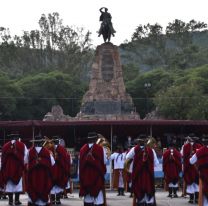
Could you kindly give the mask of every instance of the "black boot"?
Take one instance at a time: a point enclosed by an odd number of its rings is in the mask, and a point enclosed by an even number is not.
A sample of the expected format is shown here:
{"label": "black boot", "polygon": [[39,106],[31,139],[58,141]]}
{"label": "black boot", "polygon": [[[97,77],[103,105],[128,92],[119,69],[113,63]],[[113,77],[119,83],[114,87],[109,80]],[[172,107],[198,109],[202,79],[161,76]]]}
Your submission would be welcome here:
{"label": "black boot", "polygon": [[15,205],[21,205],[22,204],[19,199],[20,195],[20,193],[15,193]]}
{"label": "black boot", "polygon": [[145,206],[147,204],[145,203],[137,203],[137,206]]}
{"label": "black boot", "polygon": [[56,194],[56,205],[60,205],[61,203],[60,199],[61,195],[61,193],[57,193],[59,194]]}
{"label": "black boot", "polygon": [[88,203],[84,202],[84,206],[94,206],[94,203]]}
{"label": "black boot", "polygon": [[176,187],[174,187],[173,190],[174,195],[173,196],[174,198],[178,198],[177,191],[178,188]]}
{"label": "black boot", "polygon": [[54,205],[56,204],[55,199],[55,194],[51,194],[50,196],[51,204]]}
{"label": "black boot", "polygon": [[172,197],[173,188],[171,187],[167,188],[169,189],[169,193],[167,197],[173,198]]}
{"label": "black boot", "polygon": [[124,192],[124,188],[120,188],[121,194],[121,196],[125,196]]}
{"label": "black boot", "polygon": [[188,202],[192,204],[193,203],[195,202],[193,202],[194,198],[194,194],[190,194],[190,200]]}
{"label": "black boot", "polygon": [[9,201],[8,205],[9,203],[9,205],[13,205],[13,193],[8,193]]}
{"label": "black boot", "polygon": [[117,196],[120,196],[121,194],[121,188],[118,188],[118,192]]}
{"label": "black boot", "polygon": [[195,192],[195,203],[198,204],[199,192]]}

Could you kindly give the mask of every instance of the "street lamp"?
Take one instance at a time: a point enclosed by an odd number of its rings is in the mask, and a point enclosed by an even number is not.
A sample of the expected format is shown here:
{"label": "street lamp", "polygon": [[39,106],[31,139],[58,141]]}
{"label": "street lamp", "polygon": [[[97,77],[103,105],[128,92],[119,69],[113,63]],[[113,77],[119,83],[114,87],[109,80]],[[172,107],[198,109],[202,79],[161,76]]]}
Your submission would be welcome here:
{"label": "street lamp", "polygon": [[148,91],[151,87],[152,86],[150,82],[145,82],[144,85],[145,91],[146,89],[145,95],[146,93],[146,102],[145,100],[146,108],[146,115],[148,112]]}

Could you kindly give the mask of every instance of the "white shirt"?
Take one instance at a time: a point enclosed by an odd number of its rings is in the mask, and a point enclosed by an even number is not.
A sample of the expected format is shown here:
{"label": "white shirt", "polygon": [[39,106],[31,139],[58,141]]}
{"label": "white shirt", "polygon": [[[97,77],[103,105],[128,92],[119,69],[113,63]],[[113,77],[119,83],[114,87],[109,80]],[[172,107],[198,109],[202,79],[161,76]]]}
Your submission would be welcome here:
{"label": "white shirt", "polygon": [[122,153],[114,152],[112,155],[111,153],[110,160],[114,160],[114,169],[124,169],[124,165],[126,158],[126,153]]}
{"label": "white shirt", "polygon": [[[135,147],[132,147],[134,148],[130,148],[132,149],[127,153],[126,158],[127,159],[133,159],[135,155]],[[154,166],[157,167],[155,166],[159,165],[159,161],[157,157],[156,153],[154,149],[152,149],[154,158]]]}

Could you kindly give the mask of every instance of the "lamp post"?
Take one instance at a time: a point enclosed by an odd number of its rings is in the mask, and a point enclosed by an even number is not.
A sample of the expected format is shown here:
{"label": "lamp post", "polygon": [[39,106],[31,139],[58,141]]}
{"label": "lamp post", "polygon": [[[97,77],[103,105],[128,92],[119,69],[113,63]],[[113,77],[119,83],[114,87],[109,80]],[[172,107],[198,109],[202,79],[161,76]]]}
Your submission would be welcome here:
{"label": "lamp post", "polygon": [[145,82],[144,85],[144,87],[146,91],[145,90],[146,98],[145,102],[146,108],[146,115],[148,112],[148,108],[149,110],[148,105],[148,91],[151,87],[152,86],[150,82]]}

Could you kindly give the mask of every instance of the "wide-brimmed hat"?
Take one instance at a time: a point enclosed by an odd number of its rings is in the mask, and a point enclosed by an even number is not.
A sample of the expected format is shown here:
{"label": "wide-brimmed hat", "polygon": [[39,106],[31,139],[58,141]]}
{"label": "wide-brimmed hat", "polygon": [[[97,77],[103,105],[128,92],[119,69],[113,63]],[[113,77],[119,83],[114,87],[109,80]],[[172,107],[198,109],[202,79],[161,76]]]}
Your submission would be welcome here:
{"label": "wide-brimmed hat", "polygon": [[89,140],[96,140],[98,138],[98,134],[95,132],[89,132],[86,139]]}
{"label": "wide-brimmed hat", "polygon": [[20,138],[20,134],[19,131],[15,131],[11,132],[11,133],[7,135],[7,138],[12,140],[13,138],[15,140]]}
{"label": "wide-brimmed hat", "polygon": [[201,141],[203,144],[208,144],[208,136],[202,136]]}
{"label": "wide-brimmed hat", "polygon": [[144,143],[142,144],[146,143],[146,138],[139,138],[141,137],[134,139],[133,143],[134,141],[134,144],[139,144]]}

